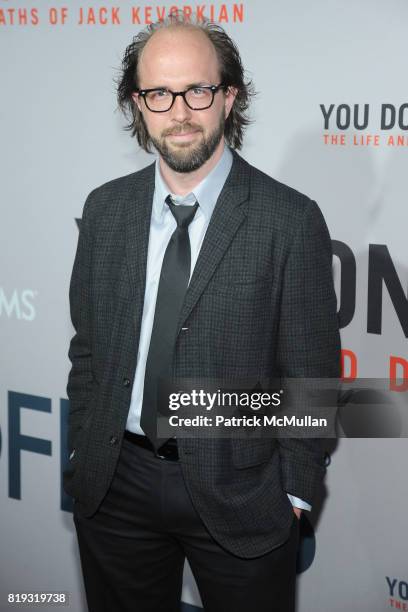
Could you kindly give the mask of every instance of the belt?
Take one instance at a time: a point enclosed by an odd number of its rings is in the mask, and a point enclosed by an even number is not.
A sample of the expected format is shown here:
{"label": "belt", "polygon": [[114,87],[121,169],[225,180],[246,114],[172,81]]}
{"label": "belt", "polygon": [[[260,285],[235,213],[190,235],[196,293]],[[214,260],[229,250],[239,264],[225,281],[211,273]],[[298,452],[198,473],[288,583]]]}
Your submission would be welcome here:
{"label": "belt", "polygon": [[138,434],[125,430],[124,437],[130,442],[135,445],[151,450],[158,457],[165,460],[172,461],[179,461],[177,440],[175,438],[171,438],[158,448],[157,455],[153,445],[147,436]]}

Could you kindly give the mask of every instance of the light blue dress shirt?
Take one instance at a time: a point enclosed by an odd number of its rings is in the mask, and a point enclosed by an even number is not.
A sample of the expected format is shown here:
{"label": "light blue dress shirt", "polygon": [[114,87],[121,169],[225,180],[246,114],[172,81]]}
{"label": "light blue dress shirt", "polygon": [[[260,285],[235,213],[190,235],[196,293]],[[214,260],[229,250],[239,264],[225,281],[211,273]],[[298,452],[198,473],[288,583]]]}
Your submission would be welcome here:
{"label": "light blue dress shirt", "polygon": [[[193,219],[188,228],[191,250],[191,265],[190,280],[215,206],[231,168],[233,160],[232,153],[226,145],[221,157],[217,164],[205,178],[190,193],[183,197],[176,194],[171,194],[161,174],[158,160],[155,167],[155,188],[153,200],[148,247],[146,275],[146,285],[136,369],[126,429],[140,435],[145,435],[140,425],[146,364],[152,329],[161,269],[165,251],[170,238],[177,226],[175,219],[165,201],[169,193],[176,205],[194,205],[198,200],[199,206]],[[310,510],[310,505],[295,497],[288,494],[291,503],[297,507]]]}

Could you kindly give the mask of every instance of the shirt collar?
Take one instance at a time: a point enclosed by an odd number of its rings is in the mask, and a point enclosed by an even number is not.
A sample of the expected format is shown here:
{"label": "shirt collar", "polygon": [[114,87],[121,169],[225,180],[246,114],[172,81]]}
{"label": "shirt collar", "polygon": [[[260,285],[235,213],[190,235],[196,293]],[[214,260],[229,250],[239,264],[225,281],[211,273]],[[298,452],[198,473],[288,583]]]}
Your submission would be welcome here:
{"label": "shirt collar", "polygon": [[229,147],[225,145],[222,156],[216,165],[211,171],[190,193],[185,196],[179,196],[170,192],[161,174],[160,169],[159,161],[156,159],[155,170],[155,190],[153,200],[153,209],[152,213],[155,220],[160,222],[167,206],[164,201],[170,193],[176,204],[192,205],[195,201],[199,201],[199,208],[209,222],[219,196],[221,192],[232,166],[233,157]]}

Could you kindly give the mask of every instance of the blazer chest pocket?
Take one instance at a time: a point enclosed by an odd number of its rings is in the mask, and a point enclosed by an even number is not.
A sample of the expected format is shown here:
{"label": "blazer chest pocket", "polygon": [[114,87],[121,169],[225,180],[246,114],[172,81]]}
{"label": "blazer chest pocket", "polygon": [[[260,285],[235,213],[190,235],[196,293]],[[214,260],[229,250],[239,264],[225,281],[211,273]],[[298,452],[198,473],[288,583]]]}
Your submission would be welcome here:
{"label": "blazer chest pocket", "polygon": [[258,293],[266,292],[270,291],[273,281],[272,275],[268,276],[248,277],[244,280],[232,280],[230,276],[225,278],[225,280],[219,277],[214,278],[208,286],[207,291],[222,294],[228,294],[233,296],[242,295],[244,296]]}
{"label": "blazer chest pocket", "polygon": [[232,445],[232,462],[235,468],[240,469],[258,465],[268,461],[271,458],[274,444],[272,439],[234,439],[231,441]]}

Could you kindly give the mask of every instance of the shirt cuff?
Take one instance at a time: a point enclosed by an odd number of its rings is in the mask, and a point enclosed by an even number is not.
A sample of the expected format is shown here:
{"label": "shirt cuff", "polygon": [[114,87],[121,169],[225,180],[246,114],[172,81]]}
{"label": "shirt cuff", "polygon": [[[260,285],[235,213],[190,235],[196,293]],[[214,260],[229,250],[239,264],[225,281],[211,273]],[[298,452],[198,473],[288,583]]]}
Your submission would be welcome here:
{"label": "shirt cuff", "polygon": [[311,505],[297,497],[287,493],[288,497],[290,501],[294,507],[309,511],[311,511]]}

